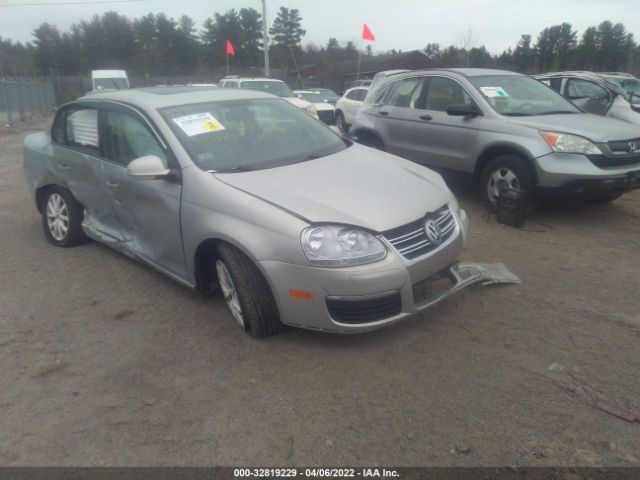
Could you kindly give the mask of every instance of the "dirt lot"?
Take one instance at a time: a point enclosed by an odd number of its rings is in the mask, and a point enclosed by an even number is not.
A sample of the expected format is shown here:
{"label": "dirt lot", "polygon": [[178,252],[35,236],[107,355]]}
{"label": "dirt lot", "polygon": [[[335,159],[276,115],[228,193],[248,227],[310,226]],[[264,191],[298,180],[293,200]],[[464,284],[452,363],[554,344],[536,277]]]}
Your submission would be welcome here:
{"label": "dirt lot", "polygon": [[264,341],[255,341],[237,329],[220,297],[207,298],[183,288],[149,269],[94,242],[74,249],[56,249],[44,241],[37,211],[25,185],[21,162],[21,138],[46,120],[0,135],[0,465],[371,465],[640,465],[640,423],[629,423],[600,411],[568,390],[569,383],[591,385],[615,402],[640,411],[640,310],[638,270],[640,266],[640,190],[608,205],[554,206],[535,213],[527,228],[545,232],[523,231],[484,221],[480,201],[468,183],[455,184],[454,189],[472,220],[472,244],[462,259],[486,262],[502,261],[524,280],[522,285],[466,290],[425,314],[396,326],[366,335],[338,336],[291,329]]}

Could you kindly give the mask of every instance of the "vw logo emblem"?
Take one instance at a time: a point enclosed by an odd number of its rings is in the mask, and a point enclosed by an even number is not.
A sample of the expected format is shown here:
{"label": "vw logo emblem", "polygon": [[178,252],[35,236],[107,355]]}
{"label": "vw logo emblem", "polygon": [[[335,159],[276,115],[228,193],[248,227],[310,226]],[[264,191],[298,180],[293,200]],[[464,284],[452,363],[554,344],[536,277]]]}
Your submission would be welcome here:
{"label": "vw logo emblem", "polygon": [[637,142],[633,141],[629,142],[628,143],[628,149],[629,153],[635,153],[638,149]]}
{"label": "vw logo emblem", "polygon": [[434,244],[440,244],[442,240],[440,228],[436,221],[432,219],[427,219],[424,226],[425,233],[430,242]]}

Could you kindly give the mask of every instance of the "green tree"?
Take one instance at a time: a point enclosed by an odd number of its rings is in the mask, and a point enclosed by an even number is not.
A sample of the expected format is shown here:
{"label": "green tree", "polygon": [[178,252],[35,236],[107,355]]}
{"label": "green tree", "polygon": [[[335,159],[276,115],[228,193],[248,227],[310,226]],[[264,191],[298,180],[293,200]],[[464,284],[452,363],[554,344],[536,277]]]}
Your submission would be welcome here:
{"label": "green tree", "polygon": [[54,26],[47,23],[43,23],[32,33],[35,38],[34,45],[35,49],[34,54],[34,60],[36,71],[40,74],[59,74],[58,69],[60,65],[60,56],[62,48],[62,38],[58,29]]}
{"label": "green tree", "polygon": [[534,67],[535,57],[535,51],[532,47],[531,42],[531,35],[524,34],[521,37],[516,47],[513,52],[513,65],[516,70],[520,72],[528,73],[532,71]]}
{"label": "green tree", "polygon": [[151,13],[133,21],[133,26],[135,58],[136,71],[144,75],[149,75],[155,72],[155,68],[157,55],[156,34],[156,22],[155,15]]}
{"label": "green tree", "polygon": [[[301,39],[305,35],[306,31],[301,28],[301,23],[302,19],[297,9],[289,9],[285,7],[281,7],[269,31],[272,36],[274,41],[272,58],[273,57],[276,63],[285,66],[293,66],[297,63],[295,57],[300,48]],[[291,62],[287,61],[290,57]]]}

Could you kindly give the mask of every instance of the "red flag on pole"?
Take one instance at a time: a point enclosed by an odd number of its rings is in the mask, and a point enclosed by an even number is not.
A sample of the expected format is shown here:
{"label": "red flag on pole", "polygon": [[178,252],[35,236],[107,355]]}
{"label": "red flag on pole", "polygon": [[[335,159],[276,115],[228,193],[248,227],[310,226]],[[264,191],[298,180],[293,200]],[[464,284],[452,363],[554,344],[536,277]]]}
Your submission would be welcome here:
{"label": "red flag on pole", "polygon": [[226,44],[226,54],[228,55],[235,56],[235,50],[233,45],[230,40],[227,39]]}
{"label": "red flag on pole", "polygon": [[375,37],[374,35],[366,23],[363,24],[362,35],[362,39],[364,40],[375,41]]}

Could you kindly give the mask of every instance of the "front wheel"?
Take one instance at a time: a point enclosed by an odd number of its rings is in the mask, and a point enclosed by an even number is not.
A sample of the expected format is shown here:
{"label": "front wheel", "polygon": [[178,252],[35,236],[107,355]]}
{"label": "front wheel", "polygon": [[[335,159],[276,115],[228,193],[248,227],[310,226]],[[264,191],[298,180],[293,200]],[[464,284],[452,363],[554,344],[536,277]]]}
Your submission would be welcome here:
{"label": "front wheel", "polygon": [[218,249],[219,256],[215,266],[218,281],[228,307],[234,319],[242,329],[255,338],[262,338],[270,336],[282,330],[283,326],[280,320],[276,303],[268,284],[261,273],[249,258],[237,249],[229,245],[223,244]]}
{"label": "front wheel", "polygon": [[42,208],[42,223],[45,237],[49,243],[61,247],[70,247],[84,243],[87,239],[81,225],[84,214],[84,210],[82,206],[71,194],[68,190],[60,187],[50,187],[43,198]]}
{"label": "front wheel", "polygon": [[503,188],[508,188],[526,191],[527,199],[527,203],[531,198],[533,183],[533,177],[528,166],[522,158],[514,155],[502,155],[492,160],[485,168],[482,173],[480,182],[482,195],[485,202],[491,210],[495,210],[500,192]]}

